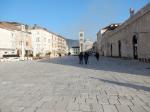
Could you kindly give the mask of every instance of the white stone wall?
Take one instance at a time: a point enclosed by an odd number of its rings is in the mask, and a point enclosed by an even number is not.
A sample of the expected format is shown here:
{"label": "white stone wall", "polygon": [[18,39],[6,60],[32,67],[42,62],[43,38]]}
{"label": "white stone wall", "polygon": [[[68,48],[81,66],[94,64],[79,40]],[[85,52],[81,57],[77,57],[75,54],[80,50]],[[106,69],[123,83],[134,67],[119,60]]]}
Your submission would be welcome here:
{"label": "white stone wall", "polygon": [[97,44],[96,45],[97,49],[96,53],[97,52],[101,55],[103,55],[102,48],[102,41],[101,43],[102,39],[102,34],[100,30],[97,34]]}
{"label": "white stone wall", "polygon": [[[101,52],[103,52],[105,56],[111,56],[111,44],[112,46],[112,56],[118,57],[119,56],[118,41],[122,42],[121,43],[121,57],[132,58],[133,58],[133,42],[132,42],[134,34],[138,39],[138,45],[137,49],[138,53],[138,59],[150,59],[150,4],[149,4],[146,6],[126,21],[118,28],[112,31],[107,31],[101,38],[98,34],[98,43],[101,49],[100,53]],[[99,39],[100,38],[102,39]]]}
{"label": "white stone wall", "polygon": [[[13,53],[15,49],[15,51],[17,54],[16,50],[19,51],[19,54],[23,52],[20,51],[23,51],[22,49],[24,49],[24,51],[25,53],[25,50],[33,51],[33,56],[35,56],[39,53],[42,55],[40,56],[45,56],[47,52],[48,53],[51,52],[51,56],[57,56],[59,51],[63,55],[64,55],[68,53],[68,48],[66,40],[62,37],[56,34],[50,32],[46,30],[41,28],[29,30],[31,32],[29,33],[25,31],[12,30],[8,30],[0,28],[0,55],[2,58],[3,52],[6,52],[6,50],[9,50],[10,52],[11,48]],[[2,49],[6,49],[3,51],[2,53]]]}
{"label": "white stone wall", "polygon": [[46,53],[51,52],[51,56],[58,56],[58,53],[61,52],[62,54],[62,55],[66,53],[67,53],[67,45],[66,40],[56,34],[52,33],[49,32],[43,29],[33,29],[32,31],[31,29],[32,37],[33,53],[34,56],[36,56],[36,54],[41,53],[44,57]]}
{"label": "white stone wall", "polygon": [[36,56],[36,54],[40,53],[44,55],[47,53],[52,51],[52,34],[42,29],[34,29],[36,30],[31,30],[32,36],[32,41],[33,51],[33,55]]}
{"label": "white stone wall", "polygon": [[89,40],[88,40],[84,42],[84,46],[83,51],[87,51],[91,49],[92,49],[93,45],[93,42]]}
{"label": "white stone wall", "polygon": [[15,36],[13,31],[5,30],[7,29],[1,29],[0,27],[0,48],[6,48],[10,49],[15,48],[15,42],[14,44],[15,40],[14,36]]}
{"label": "white stone wall", "polygon": [[13,31],[0,28],[0,58],[5,54],[16,54],[15,45],[15,35]]}

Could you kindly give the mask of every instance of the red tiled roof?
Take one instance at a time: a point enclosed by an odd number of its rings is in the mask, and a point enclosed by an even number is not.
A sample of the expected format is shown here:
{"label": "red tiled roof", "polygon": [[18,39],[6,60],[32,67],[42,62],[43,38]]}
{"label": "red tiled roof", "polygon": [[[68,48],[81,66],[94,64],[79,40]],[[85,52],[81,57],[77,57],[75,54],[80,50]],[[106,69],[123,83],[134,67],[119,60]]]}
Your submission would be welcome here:
{"label": "red tiled roof", "polygon": [[0,22],[0,28],[6,29],[9,30],[20,30],[17,26],[9,23],[4,22]]}

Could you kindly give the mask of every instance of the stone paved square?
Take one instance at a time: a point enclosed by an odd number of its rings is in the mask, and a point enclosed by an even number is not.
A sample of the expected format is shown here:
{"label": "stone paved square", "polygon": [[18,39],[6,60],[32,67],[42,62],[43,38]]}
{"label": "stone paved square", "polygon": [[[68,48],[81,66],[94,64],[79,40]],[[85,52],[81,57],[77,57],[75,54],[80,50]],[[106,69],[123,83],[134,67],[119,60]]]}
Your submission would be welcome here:
{"label": "stone paved square", "polygon": [[58,58],[39,60],[41,61],[32,61],[10,62],[6,62],[0,63],[0,112],[150,112],[150,69],[146,69],[150,67],[149,63],[143,63],[133,60],[114,59],[112,58],[100,57],[100,61],[96,63],[96,59],[94,57],[90,57],[88,65],[82,65],[78,64],[78,57],[74,56],[64,57]]}

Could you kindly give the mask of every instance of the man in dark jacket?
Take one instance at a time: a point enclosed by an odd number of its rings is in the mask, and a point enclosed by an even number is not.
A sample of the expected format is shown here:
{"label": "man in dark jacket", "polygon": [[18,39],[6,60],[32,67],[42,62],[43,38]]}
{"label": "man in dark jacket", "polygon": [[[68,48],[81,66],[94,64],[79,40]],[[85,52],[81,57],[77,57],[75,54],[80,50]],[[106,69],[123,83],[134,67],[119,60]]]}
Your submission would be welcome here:
{"label": "man in dark jacket", "polygon": [[85,51],[84,58],[85,64],[88,64],[88,60],[89,54],[86,52]]}
{"label": "man in dark jacket", "polygon": [[79,64],[83,64],[83,52],[80,52],[79,57]]}

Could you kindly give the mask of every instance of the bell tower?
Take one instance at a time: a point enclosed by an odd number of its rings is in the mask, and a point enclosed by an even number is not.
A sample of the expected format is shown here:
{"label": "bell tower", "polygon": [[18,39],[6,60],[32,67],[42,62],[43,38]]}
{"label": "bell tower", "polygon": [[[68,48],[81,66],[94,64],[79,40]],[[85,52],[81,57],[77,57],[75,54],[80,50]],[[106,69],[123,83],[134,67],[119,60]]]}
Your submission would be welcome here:
{"label": "bell tower", "polygon": [[84,39],[84,34],[83,30],[80,30],[79,35],[79,42],[80,52],[83,52]]}

